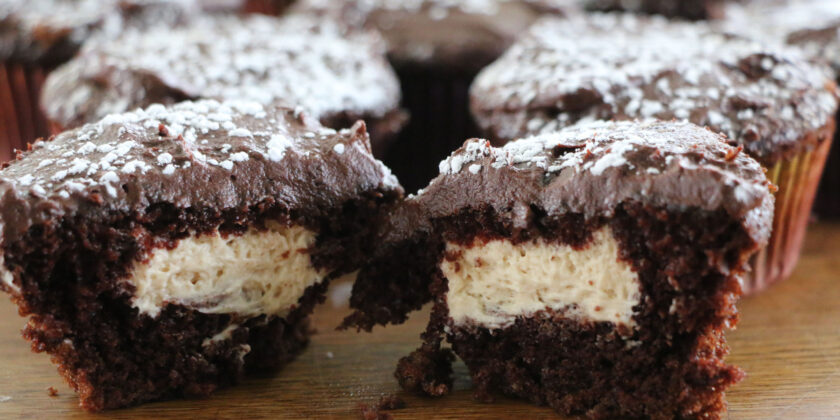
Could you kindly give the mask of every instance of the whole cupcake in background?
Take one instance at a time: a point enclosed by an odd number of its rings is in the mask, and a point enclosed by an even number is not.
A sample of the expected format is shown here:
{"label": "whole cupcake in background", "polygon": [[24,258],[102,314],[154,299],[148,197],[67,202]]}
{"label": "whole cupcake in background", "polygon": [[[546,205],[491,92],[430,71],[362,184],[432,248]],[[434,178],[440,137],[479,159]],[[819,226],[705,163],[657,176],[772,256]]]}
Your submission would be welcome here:
{"label": "whole cupcake in background", "polygon": [[743,291],[754,293],[789,275],[796,265],[819,181],[834,133],[838,90],[823,68],[813,66],[801,55],[780,45],[765,45],[746,38],[722,34],[707,24],[669,21],[626,14],[596,14],[588,17],[541,20],[501,58],[481,73],[472,88],[472,111],[482,129],[499,144],[530,134],[553,131],[583,120],[673,119],[690,121],[728,135],[729,141],[769,169],[768,177],[778,187],[774,233],[767,248],[755,257]]}
{"label": "whole cupcake in background", "polygon": [[545,13],[565,14],[575,2],[568,0],[484,0],[463,2],[439,0],[411,0],[407,1],[369,0],[336,1],[328,0],[299,0],[290,12],[332,17],[346,24],[380,30],[388,43],[388,55],[400,78],[403,90],[404,105],[411,114],[411,121],[401,137],[400,147],[394,149],[385,159],[409,191],[419,188],[436,175],[438,162],[461,145],[464,139],[478,134],[468,112],[468,87],[477,73],[503,53],[519,34]]}
{"label": "whole cupcake in background", "polygon": [[38,96],[46,75],[56,67],[73,57],[83,43],[92,37],[109,37],[119,33],[127,27],[143,27],[153,25],[173,25],[184,22],[192,16],[197,9],[196,0],[5,0],[0,5],[0,102],[0,160],[6,161],[12,158],[12,149],[24,149],[27,143],[49,134],[46,121],[38,106]]}
{"label": "whole cupcake in background", "polygon": [[231,16],[202,17],[178,28],[157,28],[146,31],[129,31],[115,39],[87,45],[76,58],[54,72],[47,80],[42,97],[42,105],[55,133],[93,121],[112,113],[122,112],[156,103],[168,104],[195,99],[246,99],[261,103],[299,107],[327,126],[339,129],[349,127],[359,119],[365,120],[371,133],[374,150],[379,154],[404,124],[405,116],[399,107],[400,97],[399,83],[385,57],[382,40],[373,33],[358,31],[348,33],[336,25],[303,17],[281,19],[252,15],[247,17]]}
{"label": "whole cupcake in background", "polygon": [[[774,39],[802,49],[809,57],[826,62],[832,67],[838,80],[840,80],[840,2],[833,0],[756,0],[727,4],[725,10],[726,18],[721,23],[724,29],[735,32],[743,32],[753,37],[765,39]],[[836,219],[840,218],[840,148],[835,146],[829,157],[814,208],[821,217]]]}

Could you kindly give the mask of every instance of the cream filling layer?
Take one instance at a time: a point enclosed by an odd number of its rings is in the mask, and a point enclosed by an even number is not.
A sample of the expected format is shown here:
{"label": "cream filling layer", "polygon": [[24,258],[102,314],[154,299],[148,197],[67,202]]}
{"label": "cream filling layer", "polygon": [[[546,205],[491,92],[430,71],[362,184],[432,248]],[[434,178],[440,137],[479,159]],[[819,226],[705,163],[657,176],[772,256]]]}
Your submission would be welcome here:
{"label": "cream filling layer", "polygon": [[309,250],[316,240],[316,233],[299,226],[285,226],[270,223],[267,230],[251,230],[242,235],[230,235],[223,237],[219,232],[182,239],[174,249],[156,249],[146,262],[136,263],[129,281],[136,289],[132,304],[143,313],[155,318],[167,304],[178,304],[209,314],[235,314],[247,317],[255,317],[263,314],[283,317],[293,309],[308,287],[321,283],[328,273],[313,267],[310,259]]}
{"label": "cream filling layer", "polygon": [[552,243],[540,240],[518,244],[506,240],[478,241],[467,246],[450,243],[446,246],[447,256],[440,262],[440,267],[448,282],[447,302],[450,316],[456,325],[472,323],[492,329],[500,329],[511,325],[520,316],[527,317],[544,310],[563,311],[569,315],[596,322],[605,321],[634,327],[633,307],[639,304],[641,297],[639,277],[627,263],[619,260],[619,247],[609,228],[603,228],[594,234],[592,241],[584,249],[576,250],[570,246]]}

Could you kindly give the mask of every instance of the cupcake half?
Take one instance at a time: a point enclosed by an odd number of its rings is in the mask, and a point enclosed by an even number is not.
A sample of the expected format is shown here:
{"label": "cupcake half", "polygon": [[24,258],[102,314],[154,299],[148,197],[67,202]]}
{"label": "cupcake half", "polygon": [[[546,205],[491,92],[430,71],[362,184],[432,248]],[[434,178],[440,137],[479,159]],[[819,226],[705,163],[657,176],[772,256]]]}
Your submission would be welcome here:
{"label": "cupcake half", "polygon": [[363,122],[339,133],[294,110],[265,107],[255,102],[185,102],[169,108],[157,105],[130,113],[112,115],[42,142],[0,171],[2,250],[0,254],[0,289],[10,294],[28,320],[23,334],[37,351],[48,352],[64,378],[79,394],[81,407],[93,411],[122,407],[154,400],[211,394],[217,389],[237,382],[247,371],[268,371],[286,364],[306,345],[310,332],[306,319],[332,279],[355,270],[370,250],[372,233],[387,206],[400,198],[401,190],[389,170],[373,158]]}
{"label": "cupcake half", "polygon": [[452,351],[468,366],[477,398],[487,401],[499,393],[552,407],[563,415],[584,414],[592,418],[719,418],[725,408],[724,391],[743,377],[743,371],[723,362],[728,350],[723,332],[738,322],[735,304],[751,256],[768,241],[772,224],[773,202],[770,186],[759,163],[725,142],[723,136],[686,122],[595,122],[519,140],[497,149],[484,140],[471,140],[440,164],[440,176],[416,196],[409,197],[387,220],[371,263],[360,272],[350,303],[356,311],[344,324],[368,329],[377,324],[397,323],[429,301],[434,303],[421,348],[401,360],[395,374],[403,388],[439,397],[452,389]]}
{"label": "cupcake half", "polygon": [[687,120],[726,135],[732,145],[739,147],[769,169],[769,177],[778,187],[774,233],[768,248],[755,257],[749,279],[743,285],[748,294],[788,276],[796,265],[819,180],[834,136],[838,89],[823,67],[811,65],[801,54],[780,45],[758,43],[749,39],[723,33],[706,24],[669,21],[626,14],[597,14],[586,17],[567,19],[542,19],[503,56],[480,74],[472,88],[472,111],[482,130],[499,144],[533,133],[550,132],[580,121],[642,119],[649,118]]}

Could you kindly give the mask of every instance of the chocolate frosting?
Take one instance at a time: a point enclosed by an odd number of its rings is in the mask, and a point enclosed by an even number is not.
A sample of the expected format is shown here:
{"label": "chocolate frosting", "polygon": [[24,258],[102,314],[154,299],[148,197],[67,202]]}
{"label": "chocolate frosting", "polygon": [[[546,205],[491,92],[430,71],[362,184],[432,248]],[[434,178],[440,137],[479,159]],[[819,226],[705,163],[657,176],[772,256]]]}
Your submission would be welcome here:
{"label": "chocolate frosting", "polygon": [[98,122],[55,136],[52,141],[39,141],[27,152],[0,171],[0,220],[4,242],[17,241],[30,227],[89,212],[136,212],[143,215],[151,204],[168,203],[178,208],[236,209],[256,205],[269,200],[292,211],[303,212],[336,207],[367,192],[397,192],[401,188],[388,169],[372,157],[364,122],[339,132],[324,127],[310,117],[290,109],[265,107],[257,103],[240,101],[222,103],[209,101],[182,103],[169,108],[157,105],[130,113],[112,115]]}
{"label": "chocolate frosting", "polygon": [[115,36],[127,28],[160,25],[172,26],[185,22],[198,10],[197,0],[4,0],[0,5],[0,58],[21,63],[36,63],[47,66],[59,64],[71,58],[85,41],[94,36],[107,38]]}
{"label": "chocolate frosting", "polygon": [[463,1],[441,0],[356,0],[344,1],[322,0],[301,0],[293,8],[293,13],[316,14],[329,16],[352,26],[362,26],[380,31],[388,42],[390,59],[397,66],[418,66],[438,68],[442,70],[476,72],[499,56],[514,40],[517,35],[528,27],[541,15],[547,13],[561,14],[570,12],[575,0],[483,0]]}
{"label": "chocolate frosting", "polygon": [[461,210],[491,207],[505,220],[510,220],[514,227],[528,228],[535,207],[552,217],[572,213],[582,214],[589,218],[611,216],[621,203],[630,202],[678,210],[696,208],[712,212],[722,210],[743,223],[757,243],[765,243],[771,232],[774,201],[769,183],[759,163],[726,143],[724,136],[686,122],[624,121],[582,123],[559,131],[518,140],[499,148],[491,146],[489,141],[473,139],[440,164],[441,174],[424,190],[408,199],[391,222],[391,240],[417,230],[431,229],[430,220],[457,214]]}
{"label": "chocolate frosting", "polygon": [[42,97],[42,103],[48,118],[67,128],[98,120],[108,114],[123,112],[157,103],[170,104],[188,99],[247,100],[286,106],[301,106],[312,116],[326,122],[334,119],[354,121],[358,118],[380,118],[399,110],[400,86],[384,55],[384,43],[373,33],[354,31],[348,34],[338,25],[301,17],[284,19],[262,16],[204,16],[185,26],[174,28],[157,28],[146,31],[128,31],[116,39],[87,45],[75,59],[53,72],[47,80]]}
{"label": "chocolate frosting", "polygon": [[826,76],[824,69],[811,65],[798,53],[781,45],[764,44],[745,38],[721,33],[708,24],[668,21],[660,17],[648,17],[626,14],[594,14],[589,16],[564,19],[546,18],[537,23],[502,57],[479,75],[471,90],[471,108],[480,126],[494,139],[502,142],[534,133],[551,132],[581,120],[650,118],[687,120],[726,134],[733,144],[742,145],[754,157],[769,166],[780,159],[826,138],[815,133],[830,124],[837,107],[837,91],[834,82]]}
{"label": "chocolate frosting", "polygon": [[759,39],[775,39],[802,48],[809,56],[827,61],[840,76],[840,2],[832,0],[754,0],[747,2],[732,2],[727,4],[725,9],[726,19],[720,23],[724,29],[737,33],[743,33]]}

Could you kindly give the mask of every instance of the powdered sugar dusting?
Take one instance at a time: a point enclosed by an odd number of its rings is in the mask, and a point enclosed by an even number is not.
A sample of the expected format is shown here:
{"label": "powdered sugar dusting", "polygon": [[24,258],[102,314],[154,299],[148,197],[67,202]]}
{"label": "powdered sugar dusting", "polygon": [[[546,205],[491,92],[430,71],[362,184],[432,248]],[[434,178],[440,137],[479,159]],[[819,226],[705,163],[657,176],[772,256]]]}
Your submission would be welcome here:
{"label": "powdered sugar dusting", "polygon": [[[44,94],[48,116],[67,125],[79,119],[82,111],[88,119],[98,119],[107,114],[124,112],[147,101],[145,90],[149,73],[157,76],[164,85],[197,98],[246,100],[264,104],[299,106],[317,119],[348,111],[379,117],[399,107],[400,91],[397,78],[385,59],[383,42],[374,34],[363,32],[348,32],[337,24],[299,16],[280,19],[262,16],[241,17],[231,16],[214,16],[197,19],[190,25],[144,31],[128,31],[115,40],[87,45],[77,58],[52,74],[46,82]],[[241,130],[231,134],[246,137],[251,133]],[[212,122],[224,125],[226,121],[217,119]],[[102,77],[109,77],[109,83],[102,83]]]}
{"label": "powdered sugar dusting", "polygon": [[611,171],[651,180],[658,176],[667,177],[674,173],[701,171],[707,172],[725,186],[733,188],[733,197],[746,205],[756,197],[766,194],[767,183],[745,178],[745,174],[763,174],[761,166],[755,161],[725,143],[724,138],[687,122],[663,122],[651,120],[643,122],[630,121],[616,122],[600,121],[581,123],[556,132],[538,135],[511,142],[501,148],[490,147],[488,141],[472,140],[441,164],[441,173],[445,175],[457,174],[466,166],[473,175],[484,169],[541,170],[547,183],[564,173],[604,178]]}
{"label": "powdered sugar dusting", "polygon": [[745,34],[760,39],[772,38],[780,42],[787,42],[801,48],[814,58],[828,60],[840,72],[840,2],[833,0],[763,0],[746,2],[725,2],[725,20],[719,24],[725,29],[732,32]]}
{"label": "powdered sugar dusting", "polygon": [[[776,144],[796,143],[807,133],[822,127],[835,112],[837,105],[836,91],[826,88],[828,81],[823,70],[808,64],[799,53],[776,44],[763,44],[744,38],[725,35],[707,24],[668,21],[662,18],[617,14],[593,14],[589,16],[564,19],[546,18],[539,22],[499,60],[481,73],[472,88],[473,110],[482,126],[506,140],[542,132],[549,133],[578,122],[605,119],[644,119],[648,118],[688,120],[702,126],[708,126],[749,147],[757,154],[766,153]],[[780,129],[777,120],[783,120],[784,126]]]}
{"label": "powdered sugar dusting", "polygon": [[[209,100],[183,103],[170,107],[156,105],[129,113],[109,115],[101,121],[59,135],[52,141],[35,143],[33,152],[25,158],[37,160],[42,156],[63,156],[58,159],[48,158],[28,166],[14,164],[2,172],[3,178],[17,185],[19,189],[41,196],[54,194],[66,198],[73,194],[100,189],[109,197],[117,197],[121,191],[123,178],[141,176],[154,172],[173,177],[180,171],[196,165],[214,166],[233,172],[237,165],[249,162],[255,154],[274,162],[280,162],[291,153],[306,154],[311,152],[302,149],[303,142],[314,144],[328,140],[326,136],[335,135],[336,131],[313,126],[311,131],[292,131],[286,120],[278,119],[267,112],[261,104],[244,101],[217,102]],[[129,132],[139,134],[138,140],[124,140],[122,135]],[[230,139],[238,139],[237,146],[230,145]],[[80,147],[78,138],[87,139]]]}

